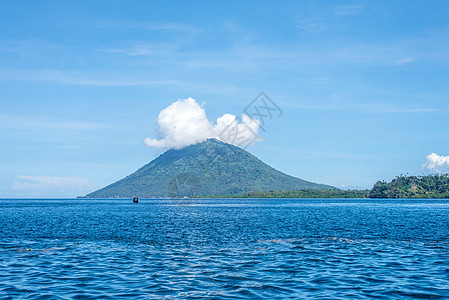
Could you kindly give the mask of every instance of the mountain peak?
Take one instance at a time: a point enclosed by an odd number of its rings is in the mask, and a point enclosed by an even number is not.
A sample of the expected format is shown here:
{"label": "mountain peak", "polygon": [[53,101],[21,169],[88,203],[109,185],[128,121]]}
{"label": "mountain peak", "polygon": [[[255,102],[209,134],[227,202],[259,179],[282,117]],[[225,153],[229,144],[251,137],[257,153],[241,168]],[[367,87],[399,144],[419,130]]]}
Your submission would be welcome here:
{"label": "mountain peak", "polygon": [[219,144],[227,144],[215,138],[209,138],[207,139],[202,143],[209,144],[214,144],[212,143]]}
{"label": "mountain peak", "polygon": [[226,143],[215,138],[209,138],[204,141],[200,143],[199,143],[184,147],[185,148],[177,149],[180,150],[189,147],[196,146],[202,148],[212,147],[221,146],[227,146],[240,148],[231,144]]}
{"label": "mountain peak", "polygon": [[306,188],[317,189],[328,189],[333,187],[314,183],[290,176],[274,169],[243,149],[233,145],[225,143],[214,138],[210,138],[203,142],[178,149],[172,149],[168,150],[155,159],[132,174],[106,187],[87,195],[92,198],[129,197],[135,196],[146,197],[172,197],[195,196],[232,195],[252,192],[274,190],[293,190]]}

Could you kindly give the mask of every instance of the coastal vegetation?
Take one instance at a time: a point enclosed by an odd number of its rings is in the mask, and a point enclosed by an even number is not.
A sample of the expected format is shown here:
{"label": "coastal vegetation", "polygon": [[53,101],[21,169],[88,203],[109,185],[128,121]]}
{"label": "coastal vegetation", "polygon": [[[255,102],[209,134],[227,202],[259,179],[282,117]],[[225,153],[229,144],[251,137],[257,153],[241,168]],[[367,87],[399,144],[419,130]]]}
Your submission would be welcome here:
{"label": "coastal vegetation", "polygon": [[390,182],[378,181],[371,190],[367,196],[370,198],[445,198],[445,199],[449,198],[449,174],[433,174],[435,175],[421,176],[404,176],[402,175],[397,177]]}
{"label": "coastal vegetation", "polygon": [[390,182],[378,181],[371,190],[351,190],[329,189],[304,189],[288,191],[280,191],[252,192],[239,195],[233,195],[213,196],[216,198],[222,197],[223,198],[356,198],[411,199],[417,198],[440,199],[449,199],[449,174],[435,174],[426,176],[406,176],[402,175],[397,177]]}
{"label": "coastal vegetation", "polygon": [[246,193],[241,195],[215,196],[213,198],[365,198],[371,190],[351,190],[329,189],[299,189],[301,190],[285,191],[277,191],[255,192]]}

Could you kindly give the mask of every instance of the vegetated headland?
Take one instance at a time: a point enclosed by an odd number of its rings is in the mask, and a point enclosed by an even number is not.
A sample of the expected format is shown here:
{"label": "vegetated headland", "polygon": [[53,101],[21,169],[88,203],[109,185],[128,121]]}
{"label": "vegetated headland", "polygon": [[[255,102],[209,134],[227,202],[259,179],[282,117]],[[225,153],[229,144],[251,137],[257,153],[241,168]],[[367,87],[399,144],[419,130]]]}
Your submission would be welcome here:
{"label": "vegetated headland", "polygon": [[398,176],[390,182],[378,181],[371,190],[351,190],[329,189],[304,189],[288,191],[278,191],[252,192],[239,195],[226,195],[214,196],[210,198],[365,198],[420,199],[449,199],[449,174],[435,174],[424,176]]}

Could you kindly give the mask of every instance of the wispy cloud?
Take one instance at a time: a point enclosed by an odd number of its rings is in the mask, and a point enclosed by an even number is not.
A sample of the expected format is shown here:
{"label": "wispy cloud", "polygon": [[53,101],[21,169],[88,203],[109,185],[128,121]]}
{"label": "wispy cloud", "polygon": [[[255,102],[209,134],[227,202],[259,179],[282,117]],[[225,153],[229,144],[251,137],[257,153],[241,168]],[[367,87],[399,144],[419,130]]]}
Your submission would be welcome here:
{"label": "wispy cloud", "polygon": [[21,175],[17,177],[23,181],[18,181],[14,182],[13,189],[40,189],[54,187],[83,187],[89,183],[89,179],[85,178],[76,177],[70,176],[61,177],[55,176],[33,176]]}
{"label": "wispy cloud", "polygon": [[58,84],[73,85],[96,86],[125,86],[148,85],[168,85],[177,84],[177,81],[169,80],[147,80],[136,78],[128,78],[113,76],[106,74],[92,74],[86,73],[55,70],[4,70],[0,72],[0,79],[5,80],[13,80],[36,81]]}
{"label": "wispy cloud", "polygon": [[360,13],[363,7],[358,5],[342,5],[340,6],[336,6],[332,8],[333,13],[336,15],[340,16],[344,16],[355,15]]}
{"label": "wispy cloud", "polygon": [[428,108],[388,108],[384,110],[386,111],[384,112],[391,113],[428,113],[437,112],[448,111],[444,109]]}
{"label": "wispy cloud", "polygon": [[176,32],[183,33],[190,33],[194,34],[202,32],[201,30],[193,26],[187,24],[175,22],[145,22],[123,21],[100,21],[95,24],[96,27],[118,30],[129,29],[136,29],[158,31]]}
{"label": "wispy cloud", "polygon": [[[167,63],[173,63],[181,65],[221,67],[226,68],[232,68],[244,66],[283,68],[291,68],[295,67],[300,68],[312,67],[318,70],[317,66],[325,68],[331,68],[336,66],[353,67],[358,67],[362,65],[389,66],[399,58],[404,55],[404,48],[413,48],[412,42],[399,42],[386,45],[383,43],[363,43],[357,42],[326,47],[312,48],[302,44],[293,45],[290,47],[280,47],[276,45],[252,42],[239,44],[232,47],[217,51],[200,51],[176,56],[173,60]],[[307,32],[312,33],[327,30],[326,25],[318,22],[304,23],[298,23],[297,27]],[[403,62],[407,64],[407,60]]]}
{"label": "wispy cloud", "polygon": [[174,48],[167,45],[157,45],[151,44],[145,43],[147,44],[137,44],[129,47],[121,48],[110,48],[99,50],[101,52],[124,54],[131,56],[145,56],[154,55],[169,54],[174,52]]}
{"label": "wispy cloud", "polygon": [[324,22],[321,20],[316,19],[314,20],[308,20],[300,19],[296,21],[295,26],[297,28],[308,33],[316,33],[324,31],[328,29],[328,25]]}
{"label": "wispy cloud", "polygon": [[107,48],[99,50],[101,52],[110,53],[123,54],[131,56],[144,56],[157,55],[170,54],[175,52],[175,47],[171,44],[164,44],[140,43],[136,43],[127,47],[117,48]]}
{"label": "wispy cloud", "polygon": [[334,101],[315,101],[311,100],[307,101],[284,101],[277,99],[283,106],[297,109],[312,110],[335,111],[351,111],[366,112],[375,114],[390,113],[412,113],[416,114],[421,113],[433,113],[444,112],[449,111],[449,109],[439,108],[413,107],[395,107],[373,102],[369,103],[359,103],[351,101],[347,101],[343,100],[337,103]]}
{"label": "wispy cloud", "polygon": [[46,53],[51,52],[61,52],[65,47],[62,45],[45,40],[37,39],[0,39],[0,52],[7,52],[29,57],[31,56],[35,59],[35,56],[48,54]]}
{"label": "wispy cloud", "polygon": [[327,9],[320,14],[320,16],[306,16],[298,17],[295,23],[295,27],[304,31],[308,33],[316,33],[332,29],[335,25],[339,23],[339,18],[335,18],[335,16],[339,17],[343,17],[347,16],[356,15],[360,13],[363,7],[356,5],[341,5],[339,6],[332,6]]}
{"label": "wispy cloud", "polygon": [[184,32],[197,33],[202,31],[193,26],[181,23],[169,22],[152,22],[150,23],[138,23],[136,24],[138,27],[150,30],[171,31]]}
{"label": "wispy cloud", "polygon": [[104,184],[94,179],[85,178],[73,176],[37,176],[22,175],[17,176],[17,180],[13,182],[12,188],[16,196],[25,197],[74,197],[87,194],[89,192],[96,189]]}
{"label": "wispy cloud", "polygon": [[50,118],[33,116],[15,115],[10,115],[0,114],[0,128],[12,129],[41,130],[84,130],[82,131],[91,130],[98,130],[111,128],[111,126],[105,124],[93,122],[85,121],[61,120]]}
{"label": "wispy cloud", "polygon": [[243,30],[243,28],[235,23],[235,22],[228,20],[223,23],[223,28],[227,31],[235,33],[241,33]]}
{"label": "wispy cloud", "polygon": [[405,58],[397,60],[393,62],[394,65],[401,66],[409,64],[416,60],[415,58],[407,57],[409,58]]}

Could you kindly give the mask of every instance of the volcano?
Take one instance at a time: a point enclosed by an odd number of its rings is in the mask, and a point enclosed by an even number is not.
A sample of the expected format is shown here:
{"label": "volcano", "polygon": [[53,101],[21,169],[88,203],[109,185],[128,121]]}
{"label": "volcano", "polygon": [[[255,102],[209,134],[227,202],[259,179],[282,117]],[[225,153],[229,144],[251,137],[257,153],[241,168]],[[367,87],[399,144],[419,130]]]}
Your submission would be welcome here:
{"label": "volcano", "polygon": [[321,189],[333,189],[334,187],[327,185],[314,183],[288,175],[273,168],[242,148],[213,139],[209,139],[201,143],[188,146],[181,149],[172,149],[168,150],[152,161],[126,177],[114,183],[87,195],[86,198],[126,198],[136,196],[147,198],[158,197],[182,197],[228,195],[238,195],[243,193],[276,190]]}

